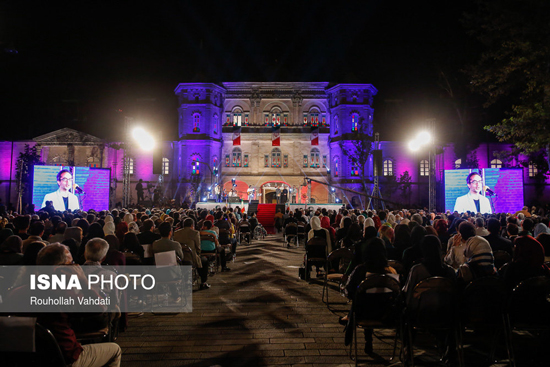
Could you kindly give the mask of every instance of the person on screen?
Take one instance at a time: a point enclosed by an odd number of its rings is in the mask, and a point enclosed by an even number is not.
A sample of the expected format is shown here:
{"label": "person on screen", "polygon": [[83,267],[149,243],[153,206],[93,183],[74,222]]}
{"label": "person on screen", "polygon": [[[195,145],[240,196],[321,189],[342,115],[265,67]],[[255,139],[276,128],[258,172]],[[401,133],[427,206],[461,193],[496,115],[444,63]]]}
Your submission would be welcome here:
{"label": "person on screen", "polygon": [[484,213],[492,214],[491,205],[488,199],[484,196],[481,193],[483,185],[482,183],[482,179],[479,173],[473,172],[468,175],[466,180],[469,191],[466,195],[461,196],[457,198],[454,208],[454,212],[463,213],[469,211],[475,213],[479,213],[486,214]]}
{"label": "person on screen", "polygon": [[46,207],[46,201],[52,201],[55,210],[62,212],[68,210],[74,211],[80,209],[78,197],[70,191],[73,187],[73,180],[72,175],[69,170],[63,168],[57,175],[57,183],[59,187],[56,191],[45,195],[42,205],[42,207]]}

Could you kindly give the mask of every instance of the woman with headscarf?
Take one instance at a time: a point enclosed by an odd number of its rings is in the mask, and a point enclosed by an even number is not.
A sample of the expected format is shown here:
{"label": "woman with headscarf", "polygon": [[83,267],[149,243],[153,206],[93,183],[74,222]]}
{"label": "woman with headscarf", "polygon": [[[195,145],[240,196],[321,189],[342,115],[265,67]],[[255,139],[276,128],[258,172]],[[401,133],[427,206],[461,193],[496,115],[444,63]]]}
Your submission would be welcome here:
{"label": "woman with headscarf", "polygon": [[144,259],[144,250],[140,243],[138,238],[136,234],[132,232],[129,232],[124,235],[124,239],[121,248],[122,251],[126,252],[130,252],[138,256],[141,263]]}
{"label": "woman with headscarf", "polygon": [[381,218],[376,215],[372,218],[374,222],[374,225],[377,231],[379,230],[382,225],[382,224],[380,219]]}
{"label": "woman with headscarf", "polygon": [[467,260],[464,264],[460,266],[458,273],[458,277],[466,283],[468,283],[473,280],[481,277],[494,275],[496,274],[496,270],[494,266],[494,259],[491,247],[488,241],[482,237],[478,236],[472,236],[467,240],[464,255]]}
{"label": "woman with headscarf", "polygon": [[133,221],[129,224],[129,232],[136,234],[136,235],[140,233],[139,227],[137,223]]}
{"label": "woman with headscarf", "polygon": [[321,226],[321,221],[319,217],[318,216],[314,216],[310,221],[311,229],[308,233],[308,242],[311,238],[316,237],[321,237],[326,239],[327,245],[327,249],[328,253],[332,252],[332,245],[330,233],[329,231]]}
{"label": "woman with headscarf", "polygon": [[516,238],[515,242],[514,253],[512,260],[503,270],[503,278],[506,284],[511,288],[515,287],[518,283],[531,277],[542,276],[550,277],[550,270],[545,263],[545,254],[543,246],[534,238],[530,236],[521,236]]}
{"label": "woman with headscarf", "polygon": [[[124,267],[126,265],[125,257],[123,253],[119,251],[120,246],[120,242],[117,236],[109,235],[104,238],[109,243],[109,249],[103,263],[107,265],[116,266],[122,266],[123,268],[120,270],[124,271]],[[125,223],[124,221],[120,223]]]}
{"label": "woman with headscarf", "polygon": [[104,234],[105,236],[110,235],[114,235],[115,233],[115,226],[113,217],[111,215],[107,215],[104,220],[105,222],[104,226],[103,227]]}
{"label": "woman with headscarf", "polygon": [[449,237],[448,232],[447,234],[448,228],[447,223],[445,219],[436,219],[434,223],[434,228],[437,232],[438,237],[442,245],[446,245],[448,243]]}
{"label": "woman with headscarf", "polygon": [[116,225],[115,234],[120,244],[121,243],[122,243],[124,236],[129,230],[128,225],[126,222],[122,221]]}
{"label": "woman with headscarf", "polygon": [[342,240],[343,247],[349,248],[350,247],[355,244],[357,244],[362,241],[363,237],[363,232],[360,227],[359,223],[352,223],[346,235]]}
{"label": "woman with headscarf", "polygon": [[0,244],[2,244],[6,239],[14,234],[12,230],[13,229],[6,228],[2,228],[4,229],[0,230]]}
{"label": "woman with headscarf", "polygon": [[394,231],[392,227],[387,223],[382,226],[379,231],[379,237],[384,241],[386,248],[387,259],[395,260],[396,259],[395,250],[394,245],[393,247],[394,237]]}
{"label": "woman with headscarf", "polygon": [[[447,245],[446,254],[444,259],[445,263],[446,263],[456,269],[466,261],[464,256],[464,252],[466,245],[466,239],[463,238],[460,232],[459,233],[457,227],[457,232],[450,238]],[[475,236],[475,228],[470,222],[470,225],[467,225],[469,232],[469,237]],[[463,219],[459,219],[454,221],[453,225],[455,225],[458,227],[463,223],[468,223]]]}
{"label": "woman with headscarf", "polygon": [[427,235],[422,239],[420,246],[422,253],[422,259],[420,263],[413,266],[410,271],[405,286],[403,290],[406,294],[407,303],[410,302],[412,295],[412,291],[419,282],[425,279],[435,276],[439,276],[448,278],[454,281],[456,278],[456,274],[453,268],[445,264],[442,260],[441,244],[438,237],[433,235]]}
{"label": "woman with headscarf", "polygon": [[336,244],[337,242],[335,240],[336,236],[336,232],[332,226],[331,228],[330,221],[330,220],[328,216],[325,216],[321,218],[321,227],[328,230],[330,237],[331,243],[332,243]]}
{"label": "woman with headscarf", "polygon": [[394,255],[396,260],[401,261],[403,256],[403,252],[412,245],[411,240],[411,232],[407,224],[398,224],[395,228],[394,235],[394,239],[393,246],[395,250],[395,254]]}
{"label": "woman with headscarf", "polygon": [[124,222],[129,226],[130,223],[134,221],[134,215],[130,213],[126,213],[123,218],[123,222]]}
{"label": "woman with headscarf", "polygon": [[336,244],[337,243],[344,238],[347,234],[352,223],[352,219],[348,217],[344,217],[341,222],[342,222],[342,226],[336,231],[335,240]]}

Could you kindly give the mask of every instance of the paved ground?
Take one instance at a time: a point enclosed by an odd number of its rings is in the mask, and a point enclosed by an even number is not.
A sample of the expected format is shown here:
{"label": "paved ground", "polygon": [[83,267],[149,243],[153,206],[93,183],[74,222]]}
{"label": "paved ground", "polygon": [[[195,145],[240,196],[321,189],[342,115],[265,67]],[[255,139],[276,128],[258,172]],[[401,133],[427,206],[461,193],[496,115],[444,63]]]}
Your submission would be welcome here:
{"label": "paved ground", "polygon": [[[322,284],[316,283],[308,284],[298,278],[298,267],[302,263],[304,252],[303,246],[297,249],[288,249],[282,245],[282,237],[270,236],[264,241],[256,241],[251,245],[239,247],[236,261],[230,265],[232,272],[220,273],[209,279],[212,289],[193,292],[193,312],[188,314],[162,315],[146,314],[140,317],[130,319],[128,331],[121,334],[118,341],[123,350],[123,366],[262,366],[266,365],[289,366],[349,366],[354,364],[348,356],[349,348],[344,346],[343,327],[338,324],[338,316],[345,314],[349,307],[335,290],[331,290],[331,300],[341,302],[328,308],[321,300]],[[374,348],[380,357],[374,360],[363,353],[360,346],[361,365],[376,366],[388,366],[393,346],[393,332],[378,333],[380,339],[375,338]],[[426,339],[426,348],[416,351],[420,356],[419,365],[438,365],[433,340]],[[469,351],[467,365],[483,365],[482,358]],[[395,365],[403,365],[396,358]]]}

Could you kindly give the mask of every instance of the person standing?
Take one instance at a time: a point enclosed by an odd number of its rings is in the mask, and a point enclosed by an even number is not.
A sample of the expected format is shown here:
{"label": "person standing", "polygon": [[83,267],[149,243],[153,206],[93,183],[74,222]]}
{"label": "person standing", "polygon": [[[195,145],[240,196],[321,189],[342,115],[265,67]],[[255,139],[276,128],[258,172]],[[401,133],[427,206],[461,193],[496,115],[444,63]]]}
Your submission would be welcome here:
{"label": "person standing", "polygon": [[276,192],[276,201],[278,204],[281,203],[281,191],[280,187],[277,186],[276,189],[275,194]]}
{"label": "person standing", "polygon": [[473,213],[492,214],[491,204],[487,198],[481,194],[483,183],[481,175],[477,172],[473,172],[468,175],[466,180],[469,191],[466,195],[458,197],[455,204],[454,211],[459,213],[463,213],[468,211]]}
{"label": "person standing", "polygon": [[135,188],[137,192],[137,202],[138,204],[144,201],[144,195],[143,184],[143,180],[141,179],[139,179],[138,183],[137,183]]}

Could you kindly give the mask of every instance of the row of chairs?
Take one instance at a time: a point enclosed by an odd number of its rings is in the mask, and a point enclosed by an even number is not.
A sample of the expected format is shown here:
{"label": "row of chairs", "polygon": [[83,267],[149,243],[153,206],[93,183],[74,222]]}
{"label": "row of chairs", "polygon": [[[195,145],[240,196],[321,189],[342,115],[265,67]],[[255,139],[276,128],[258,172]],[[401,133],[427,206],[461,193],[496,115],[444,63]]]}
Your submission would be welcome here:
{"label": "row of chairs", "polygon": [[305,243],[306,236],[305,229],[305,226],[302,224],[290,223],[285,226],[284,231],[284,239],[285,239],[284,243],[287,247],[294,243],[298,247],[302,239]]}
{"label": "row of chairs", "polygon": [[[416,285],[413,290],[411,301],[406,304],[402,303],[401,286],[396,279],[387,275],[374,275],[367,278],[359,287],[352,305],[352,326],[355,337],[355,352],[353,358],[357,365],[357,328],[376,329],[395,329],[394,358],[396,349],[398,336],[401,336],[401,351],[402,359],[407,359],[414,367],[413,330],[425,330],[448,333],[458,353],[458,363],[464,366],[463,349],[464,330],[482,330],[492,333],[492,338],[489,356],[491,363],[495,360],[495,353],[499,336],[504,336],[509,365],[515,367],[515,360],[512,339],[512,330],[524,330],[536,333],[550,332],[550,277],[534,277],[521,282],[510,294],[502,281],[496,277],[486,277],[473,280],[460,295],[453,281],[446,278],[438,277],[429,278]],[[373,299],[373,294],[368,290],[385,288],[387,296],[381,305],[381,298]],[[376,304],[374,312],[372,304]]]}

